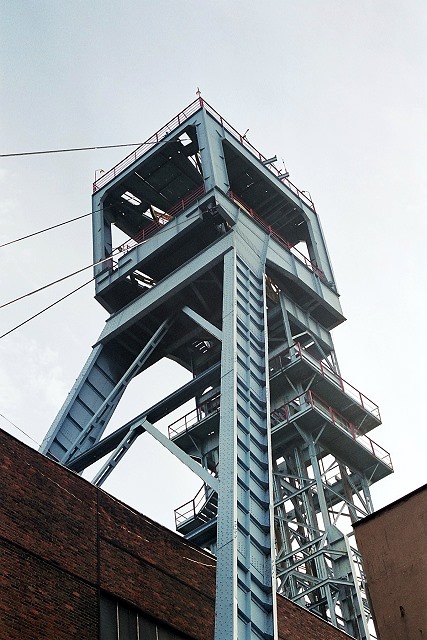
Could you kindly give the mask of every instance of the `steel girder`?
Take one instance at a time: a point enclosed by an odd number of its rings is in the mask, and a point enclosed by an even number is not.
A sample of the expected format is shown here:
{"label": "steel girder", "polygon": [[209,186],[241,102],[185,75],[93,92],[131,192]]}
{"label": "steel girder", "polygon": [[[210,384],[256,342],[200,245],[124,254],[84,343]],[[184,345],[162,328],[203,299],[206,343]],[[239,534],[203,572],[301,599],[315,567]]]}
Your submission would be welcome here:
{"label": "steel girder", "polygon": [[264,272],[262,259],[258,252],[240,243],[239,248],[229,252],[224,259],[223,341],[221,367],[221,403],[219,449],[220,490],[218,507],[216,608],[215,639],[232,638],[247,640],[277,638],[277,629],[273,561],[271,458],[269,423],[268,377],[266,373],[266,322]]}

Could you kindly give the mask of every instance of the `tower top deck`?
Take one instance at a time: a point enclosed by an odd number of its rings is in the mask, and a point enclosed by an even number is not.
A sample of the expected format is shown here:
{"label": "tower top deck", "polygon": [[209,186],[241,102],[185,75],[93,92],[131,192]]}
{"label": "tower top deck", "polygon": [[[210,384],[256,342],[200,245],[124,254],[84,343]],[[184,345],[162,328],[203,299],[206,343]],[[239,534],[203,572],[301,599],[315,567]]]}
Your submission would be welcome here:
{"label": "tower top deck", "polygon": [[[201,96],[191,103],[151,136],[136,149],[104,174],[93,182],[93,192],[96,193],[118,177],[128,168],[162,142],[169,138],[172,133],[179,129],[198,111],[203,109],[223,127],[249,152],[278,179],[306,205],[315,211],[314,204],[309,193],[298,189],[288,178],[287,172],[276,166],[277,159],[267,158],[250,143],[245,135],[240,133],[207,102]],[[190,140],[185,140],[185,133],[180,141],[185,146],[190,145]]]}
{"label": "tower top deck", "polygon": [[[298,189],[275,163],[277,158],[267,158],[202,98],[198,98],[113,168],[98,178],[93,185],[94,235],[94,263],[100,263],[95,269],[97,299],[110,312],[116,312],[142,292],[125,281],[129,274],[124,265],[131,265],[133,277],[142,286],[151,287],[186,259],[205,249],[217,236],[212,224],[202,224],[201,216],[231,229],[239,215],[248,216],[282,248],[291,255],[293,277],[287,279],[288,290],[293,291],[303,283],[308,287],[303,303],[318,308],[318,320],[330,329],[344,320],[339,304],[333,273],[314,205],[308,193]],[[160,257],[157,252],[155,265],[142,246],[170,221],[182,222],[176,225],[176,235],[181,234],[178,242]],[[192,214],[197,211],[200,219],[185,227]],[[313,301],[312,294],[320,294],[321,300]],[[167,234],[174,234],[169,223]],[[216,211],[219,215],[215,220],[212,214]],[[165,241],[164,248],[174,242]]]}

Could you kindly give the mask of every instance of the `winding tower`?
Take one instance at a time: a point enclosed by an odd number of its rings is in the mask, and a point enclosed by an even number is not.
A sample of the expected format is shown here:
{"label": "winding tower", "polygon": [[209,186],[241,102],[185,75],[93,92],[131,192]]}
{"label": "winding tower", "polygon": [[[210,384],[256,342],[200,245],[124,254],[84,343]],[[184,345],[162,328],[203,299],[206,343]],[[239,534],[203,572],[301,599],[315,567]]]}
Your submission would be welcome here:
{"label": "winding tower", "polygon": [[[345,320],[319,220],[310,196],[296,188],[270,158],[265,157],[200,97],[93,185],[93,228],[96,299],[111,314],[80,375],[45,438],[40,451],[79,473],[97,460],[105,460],[93,483],[101,485],[139,436],[148,432],[200,477],[202,485],[198,494],[176,510],[176,528],[189,540],[212,551],[217,557],[216,640],[245,640],[277,638],[275,590],[361,640],[370,639],[370,618],[360,557],[352,542],[351,523],[372,512],[370,485],[393,472],[389,455],[366,434],[380,424],[379,407],[341,377],[330,331]],[[118,429],[104,436],[104,431],[129,382],[165,356],[191,372],[192,380]],[[192,398],[195,409],[170,425],[168,437],[154,425]],[[128,238],[113,249],[113,226]]]}

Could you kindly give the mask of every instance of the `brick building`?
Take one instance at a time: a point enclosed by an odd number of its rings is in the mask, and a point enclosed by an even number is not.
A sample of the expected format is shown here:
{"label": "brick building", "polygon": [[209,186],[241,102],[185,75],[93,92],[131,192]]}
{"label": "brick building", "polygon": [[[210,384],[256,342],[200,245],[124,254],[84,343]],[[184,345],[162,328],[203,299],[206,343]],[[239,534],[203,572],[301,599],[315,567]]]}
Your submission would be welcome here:
{"label": "brick building", "polygon": [[421,640],[427,637],[427,556],[426,552],[427,532],[427,485],[425,485],[354,524],[358,548],[362,553],[373,613],[379,640]]}
{"label": "brick building", "polygon": [[[122,503],[63,467],[53,462],[4,432],[0,430],[0,640],[71,640],[146,640],[181,639],[206,640],[214,636],[215,558],[177,535]],[[349,636],[295,604],[278,596],[279,637],[283,640],[344,640]]]}

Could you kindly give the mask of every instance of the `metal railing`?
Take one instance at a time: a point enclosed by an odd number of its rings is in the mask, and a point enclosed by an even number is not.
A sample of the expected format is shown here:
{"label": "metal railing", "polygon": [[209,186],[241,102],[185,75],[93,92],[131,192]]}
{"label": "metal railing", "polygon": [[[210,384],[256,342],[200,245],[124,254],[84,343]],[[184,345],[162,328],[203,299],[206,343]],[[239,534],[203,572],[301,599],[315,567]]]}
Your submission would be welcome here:
{"label": "metal railing", "polygon": [[[376,458],[392,469],[391,455],[386,450],[366,435],[359,432],[357,428],[319,396],[310,391],[297,396],[280,407],[271,412],[271,424],[273,428],[284,422],[289,422],[303,411],[313,409],[325,416],[334,426],[344,431],[351,436],[354,441],[361,445]],[[197,517],[203,518],[203,509],[213,494],[212,490],[203,485],[194,498],[175,509],[175,520],[177,528],[186,521]],[[209,416],[220,411],[220,393],[209,401],[214,406],[210,412],[208,406],[200,413],[200,407],[187,414],[169,426],[169,438],[173,437],[192,427],[199,422]],[[203,521],[211,519],[208,513]],[[335,469],[332,474],[337,474]]]}
{"label": "metal railing", "polygon": [[229,197],[244,211],[266,230],[268,234],[281,244],[285,249],[292,253],[297,260],[301,262],[314,273],[320,277],[323,281],[327,282],[324,272],[316,266],[313,262],[286,240],[270,225],[262,218],[238,196],[231,191],[229,191]]}
{"label": "metal railing", "polygon": [[[247,140],[246,135],[242,135],[231,125],[212,107],[205,101],[201,99],[201,102],[208,112],[226,129],[256,158],[262,163],[267,162],[267,157],[261,153]],[[274,175],[279,178],[281,183],[286,185],[289,190],[291,191],[311,209],[315,211],[314,204],[309,193],[298,189],[291,181],[284,177],[283,171],[272,162],[267,165],[263,165]]]}
{"label": "metal railing", "polygon": [[340,388],[344,393],[358,403],[362,408],[370,413],[380,421],[381,417],[378,405],[335,372],[323,362],[316,359],[310,354],[298,343],[294,343],[291,347],[274,357],[269,361],[270,375],[271,375],[285,368],[294,359],[299,358],[306,361],[312,366],[326,379],[330,381]]}
{"label": "metal railing", "polygon": [[384,463],[392,469],[391,455],[386,450],[366,435],[361,433],[351,422],[344,417],[319,396],[310,391],[308,391],[297,396],[287,403],[271,412],[271,418],[272,428],[283,422],[288,422],[296,416],[310,407],[316,410],[329,419],[332,424],[337,427],[350,434],[353,439],[373,454],[373,456]]}
{"label": "metal railing", "polygon": [[169,425],[168,430],[168,437],[171,439],[184,432],[186,432],[196,424],[213,415],[219,412],[220,406],[220,395],[219,393],[198,407],[188,413]]}
{"label": "metal railing", "polygon": [[121,173],[149,150],[158,144],[166,136],[179,126],[196,112],[203,107],[203,103],[197,99],[180,112],[166,124],[116,165],[96,180],[93,184],[93,192],[95,193],[113,179]]}
{"label": "metal railing", "polygon": [[[194,498],[175,509],[175,524],[177,529],[183,522],[196,517],[203,509],[212,495],[213,491],[214,490],[208,489],[206,485],[203,485]],[[207,521],[210,518],[206,518]]]}
{"label": "metal railing", "polygon": [[[97,179],[93,184],[93,192],[95,193],[113,179],[121,173],[149,150],[153,148],[167,136],[171,132],[182,124],[199,110],[203,108],[209,113],[251,153],[256,158],[262,163],[266,162],[267,158],[261,153],[247,140],[245,135],[242,135],[231,125],[212,107],[201,97],[198,98],[180,112],[165,125],[111,169]],[[264,166],[274,175],[307,206],[315,212],[314,204],[309,194],[298,189],[288,178],[284,177],[283,172],[272,162]]]}
{"label": "metal railing", "polygon": [[[310,406],[323,414],[336,426],[342,429],[351,435],[353,439],[370,451],[377,458],[392,468],[391,458],[388,452],[369,437],[359,431],[357,427],[319,396],[310,391],[297,396],[280,407],[273,410],[270,414],[272,428],[283,422],[288,422],[301,412]],[[193,410],[169,425],[168,432],[170,439],[188,431],[200,422],[220,411],[220,393],[203,405]]]}

